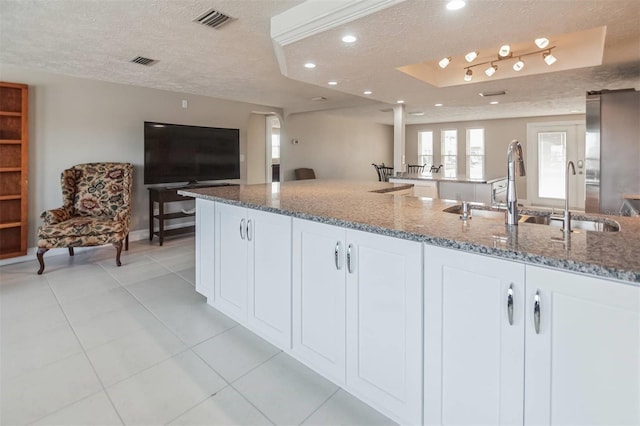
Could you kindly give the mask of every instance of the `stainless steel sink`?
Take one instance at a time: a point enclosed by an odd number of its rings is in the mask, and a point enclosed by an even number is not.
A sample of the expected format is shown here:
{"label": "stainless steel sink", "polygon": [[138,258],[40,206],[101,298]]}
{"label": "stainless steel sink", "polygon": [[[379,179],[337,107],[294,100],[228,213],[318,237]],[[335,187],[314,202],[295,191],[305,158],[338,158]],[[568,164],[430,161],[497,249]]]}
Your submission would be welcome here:
{"label": "stainless steel sink", "polygon": [[[571,228],[574,230],[604,232],[616,232],[620,230],[620,225],[613,220],[601,218],[586,218],[582,217],[581,219],[571,219]],[[553,217],[549,213],[528,211],[520,213],[518,223],[526,223],[546,225],[554,227],[562,228],[563,222],[562,218]],[[490,219],[504,220],[505,216],[505,211],[501,209],[489,208],[481,206],[470,205],[471,211],[471,217],[480,217]],[[456,214],[460,215],[462,210],[461,205],[456,205],[443,210],[444,212]]]}

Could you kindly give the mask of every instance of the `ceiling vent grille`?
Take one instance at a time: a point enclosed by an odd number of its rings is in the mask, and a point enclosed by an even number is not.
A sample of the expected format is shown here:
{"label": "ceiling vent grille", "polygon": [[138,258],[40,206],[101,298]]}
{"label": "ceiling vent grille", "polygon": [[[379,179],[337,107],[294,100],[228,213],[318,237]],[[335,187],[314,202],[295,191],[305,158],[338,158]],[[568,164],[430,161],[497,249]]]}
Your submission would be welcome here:
{"label": "ceiling vent grille", "polygon": [[146,66],[150,66],[159,61],[152,59],[140,56],[138,56],[130,60],[130,62]]}
{"label": "ceiling vent grille", "polygon": [[193,21],[216,29],[220,27],[226,23],[235,20],[229,16],[215,10],[211,9],[200,16]]}
{"label": "ceiling vent grille", "polygon": [[504,95],[508,92],[504,91],[497,91],[493,92],[482,92],[478,94],[483,97],[500,96]]}

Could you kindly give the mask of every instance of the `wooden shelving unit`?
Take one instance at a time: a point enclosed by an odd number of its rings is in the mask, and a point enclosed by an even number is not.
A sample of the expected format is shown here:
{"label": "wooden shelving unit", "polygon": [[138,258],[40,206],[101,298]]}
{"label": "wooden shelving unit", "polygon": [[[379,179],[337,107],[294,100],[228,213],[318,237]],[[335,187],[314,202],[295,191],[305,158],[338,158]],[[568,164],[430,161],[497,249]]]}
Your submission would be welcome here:
{"label": "wooden shelving unit", "polygon": [[0,259],[25,255],[27,251],[27,209],[28,187],[28,86],[23,84],[0,82]]}

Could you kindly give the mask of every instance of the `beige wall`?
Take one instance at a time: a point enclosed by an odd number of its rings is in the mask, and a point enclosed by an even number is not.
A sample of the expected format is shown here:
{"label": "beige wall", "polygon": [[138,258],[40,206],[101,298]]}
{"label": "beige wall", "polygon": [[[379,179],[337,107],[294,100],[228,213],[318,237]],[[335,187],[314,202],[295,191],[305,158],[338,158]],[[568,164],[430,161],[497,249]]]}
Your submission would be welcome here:
{"label": "beige wall", "polygon": [[[282,129],[281,144],[281,180],[293,180],[295,168],[313,168],[317,178],[326,178],[364,180],[377,180],[377,175],[371,163],[393,164],[393,126],[378,124],[316,112],[290,115],[286,118]],[[292,139],[298,140],[298,144],[291,144]]]}
{"label": "beige wall", "polygon": [[252,154],[246,158],[246,184],[265,183],[266,153],[265,141],[266,139],[266,116],[262,114],[251,114],[249,118],[247,137],[247,151]]}
{"label": "beige wall", "polygon": [[[3,65],[1,80],[30,84],[29,145],[29,228],[28,247],[35,247],[37,228],[40,224],[39,214],[44,210],[59,207],[61,203],[60,173],[66,168],[78,163],[105,161],[130,162],[134,164],[134,193],[131,229],[135,231],[148,229],[148,204],[147,191],[143,181],[143,121],[153,121],[193,125],[240,128],[240,149],[246,160],[253,156],[253,145],[247,147],[247,137],[251,113],[255,110],[264,110],[266,106],[217,99],[213,98],[76,78]],[[247,160],[241,164],[241,179],[247,179]],[[264,141],[258,152],[264,164]],[[183,99],[188,100],[188,109],[183,109],[181,105]]]}
{"label": "beige wall", "polygon": [[[473,128],[485,128],[485,169],[487,178],[506,177],[506,150],[509,143],[515,139],[519,140],[523,147],[523,152],[527,152],[526,146],[527,140],[527,123],[542,122],[585,121],[585,115],[579,115],[571,115],[536,117],[489,120],[458,122],[417,125],[407,125],[406,130],[406,163],[411,164],[416,164],[418,157],[418,132],[433,130],[434,154],[434,162],[440,165],[440,135],[442,130],[457,129],[458,133],[458,175],[466,175],[466,130]],[[526,178],[517,178],[517,190],[520,199],[527,199]]]}

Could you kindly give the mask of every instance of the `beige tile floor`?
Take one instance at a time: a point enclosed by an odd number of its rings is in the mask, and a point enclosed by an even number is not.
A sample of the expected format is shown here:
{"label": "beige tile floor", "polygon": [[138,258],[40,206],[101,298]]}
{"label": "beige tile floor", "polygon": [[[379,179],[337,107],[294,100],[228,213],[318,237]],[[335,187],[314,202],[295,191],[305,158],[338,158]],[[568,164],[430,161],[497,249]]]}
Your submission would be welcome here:
{"label": "beige tile floor", "polygon": [[36,276],[37,261],[0,266],[0,425],[34,424],[41,425],[273,425],[365,425],[394,424],[390,420],[206,304],[205,299],[195,292],[194,237],[168,239],[163,247],[144,241],[132,242],[130,250],[122,255],[123,267],[115,267],[113,248],[77,249],[75,256],[47,254],[45,274]]}

